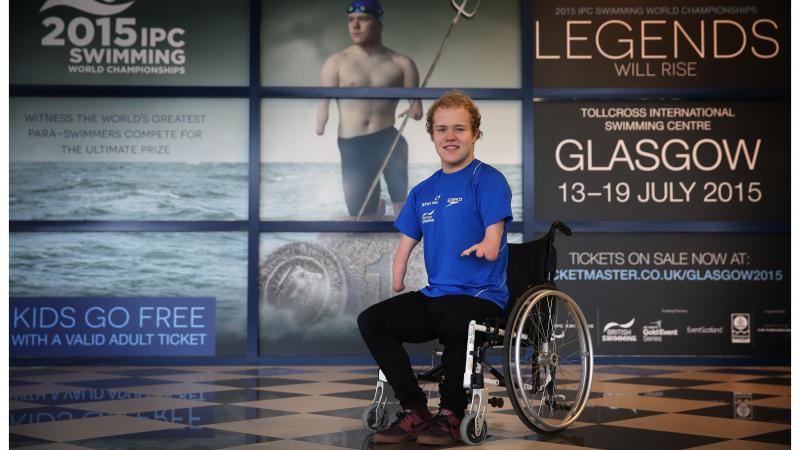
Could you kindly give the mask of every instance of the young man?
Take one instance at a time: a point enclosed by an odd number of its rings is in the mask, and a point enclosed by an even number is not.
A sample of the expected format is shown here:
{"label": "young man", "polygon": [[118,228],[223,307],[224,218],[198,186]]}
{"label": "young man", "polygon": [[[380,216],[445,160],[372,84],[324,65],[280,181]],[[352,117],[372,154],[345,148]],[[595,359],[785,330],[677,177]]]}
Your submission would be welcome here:
{"label": "young man", "polygon": [[[480,134],[480,113],[471,100],[461,92],[448,92],[433,103],[427,114],[427,128],[441,161],[441,169],[413,188],[395,224],[401,235],[392,270],[394,291],[403,292],[408,258],[415,245],[424,238],[424,257],[429,285],[420,291],[404,293],[371,306],[359,315],[358,324],[365,343],[395,392],[403,411],[389,428],[374,435],[374,442],[395,443],[417,439],[418,443],[439,445],[452,444],[460,439],[459,426],[469,399],[462,385],[465,366],[468,325],[470,321],[500,315],[507,304],[508,291],[505,283],[508,252],[506,245],[507,228],[512,218],[510,188],[502,173],[474,158],[474,145]],[[439,415],[431,417],[425,395],[418,385],[403,343],[420,343],[440,338],[444,345],[442,360],[445,381],[439,387],[441,399]]]}
{"label": "young man", "polygon": [[[348,28],[352,41],[352,45],[329,57],[323,65],[321,76],[321,87],[418,87],[419,75],[413,60],[382,45],[383,11],[377,0],[355,0],[348,6]],[[395,99],[338,99],[339,122],[338,127],[338,144],[341,155],[342,180],[347,208],[351,216],[357,216],[362,204],[367,198],[369,188],[398,132],[394,127],[396,109],[399,101]],[[396,216],[405,199],[408,187],[407,142],[401,137],[384,171],[384,175]],[[385,214],[385,206],[379,201],[381,188],[377,187],[369,198],[364,213],[365,217],[380,218]],[[324,135],[329,113],[329,99],[323,99],[318,103],[316,134]],[[422,106],[420,100],[411,100],[408,109],[400,114],[419,120],[422,116]]]}

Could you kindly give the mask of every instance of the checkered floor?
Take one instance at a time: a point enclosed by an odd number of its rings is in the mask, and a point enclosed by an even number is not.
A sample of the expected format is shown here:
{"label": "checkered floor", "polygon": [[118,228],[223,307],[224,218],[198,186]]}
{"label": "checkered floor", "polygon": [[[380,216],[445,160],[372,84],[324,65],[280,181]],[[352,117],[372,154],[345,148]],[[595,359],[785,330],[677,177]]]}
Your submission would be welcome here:
{"label": "checkered floor", "polygon": [[[275,366],[107,367],[64,367],[12,368],[10,372],[10,447],[45,450],[66,449],[254,449],[324,450],[373,448],[401,449],[416,448],[416,443],[393,445],[374,445],[361,425],[360,414],[372,399],[377,369],[366,366]],[[790,446],[790,371],[788,367],[600,366],[595,367],[592,397],[579,421],[566,431],[552,435],[537,435],[524,427],[507,401],[503,408],[489,410],[489,437],[481,446],[468,448],[565,450],[571,448],[638,449],[782,449]],[[502,390],[492,395],[506,395]]]}

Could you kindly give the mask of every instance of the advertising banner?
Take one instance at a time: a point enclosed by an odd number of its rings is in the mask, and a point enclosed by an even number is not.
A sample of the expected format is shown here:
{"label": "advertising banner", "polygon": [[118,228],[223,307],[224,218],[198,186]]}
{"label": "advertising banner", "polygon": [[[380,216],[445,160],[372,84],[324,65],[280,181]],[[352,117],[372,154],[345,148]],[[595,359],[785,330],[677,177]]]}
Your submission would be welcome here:
{"label": "advertising banner", "polygon": [[12,357],[97,356],[215,356],[215,341],[216,307],[214,298],[130,298],[108,297],[62,298],[27,298],[11,297],[10,302],[10,353]]}
{"label": "advertising banner", "polygon": [[585,0],[565,2],[557,0],[536,0],[534,4],[533,51],[534,70],[533,81],[536,88],[544,88],[789,88],[789,1],[708,0],[700,1],[664,0],[646,0],[637,2]]}
{"label": "advertising banner", "polygon": [[789,128],[784,119],[789,117],[789,102],[711,101],[669,102],[545,102],[538,104],[534,126],[535,217],[537,221],[732,221],[789,222],[789,166],[790,153]]}
{"label": "advertising banner", "polygon": [[[262,356],[369,356],[356,324],[357,314],[373,304],[399,294],[392,290],[392,260],[399,241],[399,233],[268,233],[261,236],[261,261],[259,285],[260,325],[260,350]],[[424,239],[411,253],[405,278],[405,286],[408,291],[419,290],[428,284],[423,258]],[[432,345],[410,346],[410,354],[429,356]],[[509,234],[508,242],[521,242],[521,234]]]}
{"label": "advertising banner", "polygon": [[[336,129],[354,118],[344,118],[336,104],[346,107],[354,117],[362,117],[358,109],[373,112],[382,110],[390,126],[400,127],[397,115],[409,105],[406,100],[397,101],[365,99],[339,99],[330,102],[330,118],[322,133],[315,133],[315,123],[320,100],[302,99],[266,99],[262,101],[261,180],[261,220],[353,220],[365,199],[369,188],[393,142],[395,136],[393,128],[342,138]],[[409,121],[375,189],[385,208],[365,208],[362,219],[393,221],[411,188],[441,168],[441,163],[430,136],[425,129],[425,119]],[[475,157],[499,170],[506,178],[512,193],[512,210],[515,221],[521,221],[523,200],[522,183],[522,113],[519,101],[476,101],[481,114],[481,129],[485,134],[475,143]],[[433,101],[426,100],[421,103],[426,112]]]}
{"label": "advertising banner", "polygon": [[763,357],[786,358],[790,348],[790,323],[789,236],[784,234],[740,234],[726,233],[704,234],[680,233],[575,233],[572,237],[559,239],[557,243],[559,267],[556,276],[557,286],[575,299],[592,325],[595,353],[599,355],[663,355]]}
{"label": "advertising banner", "polygon": [[[213,337],[215,356],[241,356],[245,354],[246,328],[247,280],[247,235],[243,232],[43,232],[29,233],[21,232],[9,234],[9,293],[12,298],[27,299],[59,299],[90,298],[148,298],[165,299],[163,305],[173,304],[173,298],[214,298],[215,321],[213,327],[204,332]],[[79,325],[78,306],[63,302],[57,305],[75,307],[75,327]],[[87,300],[80,304],[92,306],[116,305]],[[125,303],[121,306],[138,309],[139,303]],[[111,318],[117,323],[121,311]],[[132,308],[129,313],[133,321],[134,312]]]}
{"label": "advertising banner", "polygon": [[248,158],[247,101],[237,99],[42,98],[11,98],[10,103],[10,218],[14,220],[233,220],[247,218],[247,164]]}
{"label": "advertising banner", "polygon": [[[383,11],[382,19],[363,23],[357,28],[350,28],[347,10],[350,0],[305,0],[302,5],[282,0],[262,0],[262,84],[266,86],[319,86],[324,65],[338,66],[340,75],[334,87],[418,87],[433,62],[440,45],[457,12],[450,0],[380,0]],[[482,2],[471,18],[462,14],[448,37],[436,68],[429,79],[428,87],[520,88],[521,84],[520,39],[520,0],[492,0]],[[378,39],[385,49],[365,59],[351,59],[358,45]],[[419,73],[416,84],[399,71],[413,67]],[[469,1],[464,12],[469,14],[479,2]]]}
{"label": "advertising banner", "polygon": [[89,0],[13,0],[10,4],[10,13],[14,20],[10,21],[9,78],[12,84],[101,85],[177,85],[244,86],[248,84],[249,22],[247,0],[230,0],[225,2],[224,13],[219,13],[220,3],[214,0],[173,0],[166,2],[147,0],[116,2]]}

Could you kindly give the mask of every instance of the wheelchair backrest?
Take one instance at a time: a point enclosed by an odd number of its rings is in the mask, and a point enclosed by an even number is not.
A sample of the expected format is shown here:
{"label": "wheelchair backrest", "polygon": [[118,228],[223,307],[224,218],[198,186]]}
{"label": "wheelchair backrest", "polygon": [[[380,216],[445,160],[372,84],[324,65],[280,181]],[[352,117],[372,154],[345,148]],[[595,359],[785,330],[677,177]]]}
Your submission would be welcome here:
{"label": "wheelchair backrest", "polygon": [[509,251],[507,270],[507,284],[509,291],[509,300],[508,311],[512,308],[517,298],[521,295],[531,286],[548,283],[552,284],[557,262],[556,250],[552,243],[552,236],[546,235],[536,240],[520,244],[508,243]]}

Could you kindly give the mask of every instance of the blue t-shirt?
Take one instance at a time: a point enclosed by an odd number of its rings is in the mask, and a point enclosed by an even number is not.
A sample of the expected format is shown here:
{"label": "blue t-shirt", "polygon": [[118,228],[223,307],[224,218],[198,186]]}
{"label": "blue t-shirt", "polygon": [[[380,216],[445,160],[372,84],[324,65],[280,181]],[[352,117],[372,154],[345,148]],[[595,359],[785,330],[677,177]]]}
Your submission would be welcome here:
{"label": "blue t-shirt", "polygon": [[[476,159],[464,168],[449,174],[439,170],[412,189],[394,225],[400,232],[417,241],[424,239],[424,257],[429,283],[421,292],[430,297],[449,295],[468,295],[492,301],[505,310],[508,303],[508,290],[506,284],[506,271],[508,259],[508,249],[506,243],[506,233],[512,218],[510,188],[504,176],[496,169]],[[474,251],[470,256],[460,257],[463,251],[483,240],[486,227],[504,219],[505,226],[498,258],[494,261],[476,257]]]}

